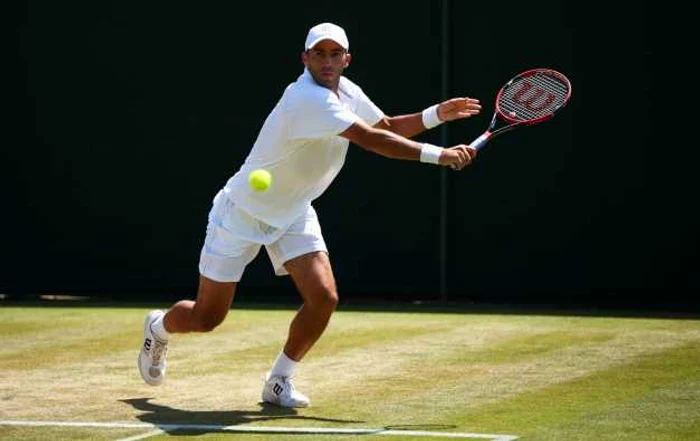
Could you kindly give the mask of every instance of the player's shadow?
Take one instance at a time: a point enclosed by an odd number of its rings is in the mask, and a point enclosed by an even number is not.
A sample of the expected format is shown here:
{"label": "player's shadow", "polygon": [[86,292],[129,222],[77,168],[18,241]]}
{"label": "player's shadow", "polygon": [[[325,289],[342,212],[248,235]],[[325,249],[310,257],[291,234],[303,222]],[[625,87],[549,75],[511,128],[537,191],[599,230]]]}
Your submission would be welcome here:
{"label": "player's shadow", "polygon": [[[169,434],[186,435],[196,435],[213,432],[223,431],[223,427],[280,419],[291,419],[317,421],[348,424],[353,423],[363,423],[364,421],[336,419],[331,418],[315,417],[299,415],[297,409],[280,407],[264,403],[259,403],[260,410],[238,411],[234,410],[228,411],[188,411],[150,402],[151,398],[135,398],[119,400],[132,406],[136,409],[145,412],[136,417],[140,420],[157,426]],[[180,427],[176,426],[190,426],[190,428]]]}

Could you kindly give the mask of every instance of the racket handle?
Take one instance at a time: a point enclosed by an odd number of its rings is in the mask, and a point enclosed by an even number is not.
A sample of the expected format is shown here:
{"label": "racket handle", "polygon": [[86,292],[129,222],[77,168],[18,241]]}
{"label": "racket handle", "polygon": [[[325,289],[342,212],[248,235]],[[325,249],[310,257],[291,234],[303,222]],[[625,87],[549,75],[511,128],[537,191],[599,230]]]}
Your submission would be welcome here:
{"label": "racket handle", "polygon": [[487,132],[485,132],[471,143],[468,145],[475,148],[478,152],[484,146],[490,137],[491,133]]}

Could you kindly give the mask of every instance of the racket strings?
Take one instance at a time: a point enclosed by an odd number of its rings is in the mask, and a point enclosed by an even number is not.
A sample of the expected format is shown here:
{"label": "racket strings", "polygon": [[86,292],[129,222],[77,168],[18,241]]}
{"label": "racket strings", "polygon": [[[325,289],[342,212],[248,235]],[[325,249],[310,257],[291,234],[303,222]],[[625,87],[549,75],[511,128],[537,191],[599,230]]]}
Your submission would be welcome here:
{"label": "racket strings", "polygon": [[568,84],[554,76],[543,73],[537,73],[523,77],[517,78],[502,93],[498,104],[502,112],[512,118],[520,120],[534,120],[550,114],[565,104],[569,91]]}

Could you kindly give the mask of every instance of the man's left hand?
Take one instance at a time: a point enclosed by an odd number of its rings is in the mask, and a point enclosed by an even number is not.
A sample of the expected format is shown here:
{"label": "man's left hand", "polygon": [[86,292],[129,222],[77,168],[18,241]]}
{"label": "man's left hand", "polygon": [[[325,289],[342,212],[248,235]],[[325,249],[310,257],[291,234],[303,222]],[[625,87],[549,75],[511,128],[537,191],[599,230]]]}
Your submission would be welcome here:
{"label": "man's left hand", "polygon": [[439,104],[437,109],[438,117],[443,121],[451,121],[466,118],[479,114],[481,110],[481,106],[479,100],[477,99],[466,97],[459,98],[453,98]]}

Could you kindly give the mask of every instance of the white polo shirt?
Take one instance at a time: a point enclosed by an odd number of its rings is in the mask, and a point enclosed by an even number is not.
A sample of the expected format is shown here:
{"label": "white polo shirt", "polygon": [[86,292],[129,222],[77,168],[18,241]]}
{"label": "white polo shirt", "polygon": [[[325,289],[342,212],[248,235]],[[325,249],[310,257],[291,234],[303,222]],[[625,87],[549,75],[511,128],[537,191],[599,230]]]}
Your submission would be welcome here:
{"label": "white polo shirt", "polygon": [[[343,166],[349,144],[348,140],[338,135],[360,119],[373,126],[385,115],[365,94],[361,88],[345,77],[340,77],[339,96],[332,91],[317,84],[306,68],[295,82],[288,86],[276,106],[268,116],[251,151],[240,169],[228,181],[223,190],[237,206],[252,216],[274,227],[285,228],[306,212],[312,201],[318,197],[328,188]],[[272,175],[272,185],[267,191],[257,192],[251,189],[248,182],[249,172],[259,168],[267,169]]]}

